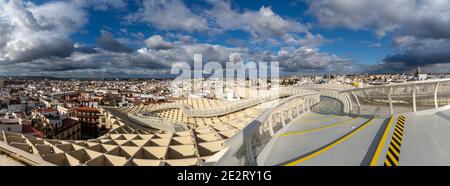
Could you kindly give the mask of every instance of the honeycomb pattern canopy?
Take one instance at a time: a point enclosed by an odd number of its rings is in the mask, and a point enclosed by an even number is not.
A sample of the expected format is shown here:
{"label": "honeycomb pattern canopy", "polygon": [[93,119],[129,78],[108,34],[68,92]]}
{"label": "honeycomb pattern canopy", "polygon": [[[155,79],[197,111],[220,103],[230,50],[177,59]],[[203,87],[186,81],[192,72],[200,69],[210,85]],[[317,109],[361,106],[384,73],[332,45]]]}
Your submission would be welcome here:
{"label": "honeycomb pattern canopy", "polygon": [[[148,106],[134,106],[118,108],[106,108],[100,109],[102,114],[106,117],[106,121],[112,125],[110,132],[96,139],[86,140],[62,140],[46,139],[3,131],[0,131],[0,143],[21,152],[25,151],[28,155],[29,165],[33,162],[46,162],[50,165],[69,166],[184,166],[200,165],[207,159],[222,149],[225,141],[237,133],[264,110],[258,106],[251,107],[233,113],[218,117],[198,118],[186,118],[179,110],[171,109],[156,112],[157,116],[169,120],[177,120],[189,124],[190,130],[179,132],[169,132],[147,128],[134,124],[126,118],[127,114],[138,112],[143,109],[149,109],[155,105]],[[182,102],[186,104],[191,104],[193,108],[203,108],[220,106],[222,104],[216,100],[200,99],[189,99]],[[41,163],[36,163],[36,165],[44,165]]]}

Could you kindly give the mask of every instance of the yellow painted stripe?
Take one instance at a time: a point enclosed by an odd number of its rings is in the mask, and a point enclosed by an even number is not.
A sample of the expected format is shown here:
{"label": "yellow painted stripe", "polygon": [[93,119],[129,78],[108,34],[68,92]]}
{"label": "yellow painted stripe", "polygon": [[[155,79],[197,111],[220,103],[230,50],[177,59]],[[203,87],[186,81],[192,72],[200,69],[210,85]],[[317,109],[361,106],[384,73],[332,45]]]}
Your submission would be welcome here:
{"label": "yellow painted stripe", "polygon": [[372,160],[370,164],[370,166],[376,166],[382,150],[383,150],[384,145],[386,142],[387,137],[389,133],[389,131],[391,127],[394,120],[395,116],[392,116],[388,124],[380,141],[377,148]]}
{"label": "yellow painted stripe", "polygon": [[396,144],[398,143],[394,141],[390,141],[392,142],[390,143],[395,145],[396,148],[397,146],[397,149],[400,149],[400,145],[398,144]]}
{"label": "yellow painted stripe", "polygon": [[317,121],[326,120],[338,117],[337,115],[333,115],[333,116],[322,118],[318,118],[314,119],[304,120],[298,123],[298,124],[302,124],[308,122],[312,122]]}
{"label": "yellow painted stripe", "polygon": [[283,166],[294,166],[299,164],[305,161],[313,158],[331,149],[342,142],[348,139],[352,136],[366,127],[372,123],[375,119],[376,118],[373,118],[365,123],[360,127],[352,131],[342,138],[327,146],[311,154],[306,156],[299,159],[286,164]]}
{"label": "yellow painted stripe", "polygon": [[360,118],[359,116],[357,117],[342,121],[329,125],[328,125],[321,127],[309,129],[301,131],[291,132],[286,133],[282,134],[280,134],[280,136],[284,136],[283,137],[292,135],[308,133],[309,132],[317,131],[327,128],[339,125],[344,124],[353,120]]}
{"label": "yellow painted stripe", "polygon": [[[397,141],[401,142],[402,138],[402,135],[399,135],[395,130],[394,133],[393,138],[394,136],[396,140],[397,138]],[[394,135],[397,133],[398,136]]]}
{"label": "yellow painted stripe", "polygon": [[[388,151],[387,155],[389,158],[394,164],[394,165],[398,165],[398,162],[396,158],[395,160],[395,157]],[[389,162],[387,159],[384,161]]]}
{"label": "yellow painted stripe", "polygon": [[394,131],[402,135],[403,135],[403,129],[401,129],[398,127],[396,127]]}
{"label": "yellow painted stripe", "polygon": [[401,138],[399,139],[402,139],[403,133],[401,132],[396,131],[398,130],[394,130],[394,134],[395,134]]}
{"label": "yellow painted stripe", "polygon": [[[400,150],[403,136],[403,132],[401,135],[397,132],[398,127],[404,123],[406,122],[404,120],[403,122],[400,118],[397,122],[396,126],[392,135],[391,140],[386,157],[385,162],[387,162],[390,160],[394,163],[392,166],[398,166],[400,157]],[[392,152],[394,152],[397,158],[394,157],[389,150],[390,148]],[[396,148],[392,147],[394,146],[398,147],[398,151],[394,149]],[[386,166],[390,166],[391,165],[386,164]],[[406,117],[402,116],[400,117],[404,118]],[[402,119],[405,120],[407,119]],[[398,145],[397,143],[398,141]]]}
{"label": "yellow painted stripe", "polygon": [[[392,150],[397,157],[401,156],[400,155],[399,152],[395,150],[396,149],[392,147],[388,147],[391,149],[392,149]],[[389,150],[389,149],[388,148],[388,150]]]}
{"label": "yellow painted stripe", "polygon": [[388,166],[392,166],[390,162],[389,161],[385,161],[385,164]]}

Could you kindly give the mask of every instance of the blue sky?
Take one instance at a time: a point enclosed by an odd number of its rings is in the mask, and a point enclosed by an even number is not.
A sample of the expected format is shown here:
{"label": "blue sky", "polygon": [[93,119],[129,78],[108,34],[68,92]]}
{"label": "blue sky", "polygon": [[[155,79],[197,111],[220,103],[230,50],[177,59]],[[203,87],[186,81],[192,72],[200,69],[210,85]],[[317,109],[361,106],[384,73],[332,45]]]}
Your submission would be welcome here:
{"label": "blue sky", "polygon": [[380,72],[411,72],[417,65],[434,72],[447,72],[450,56],[447,51],[450,45],[449,19],[442,19],[449,16],[450,8],[447,0],[415,1],[394,0],[390,1],[377,1],[363,0],[354,2],[342,0],[277,0],[236,1],[232,0],[168,0],[164,1],[150,0],[75,0],[55,1],[39,0],[32,1],[22,0],[0,0],[1,33],[0,46],[0,72],[9,75],[95,76],[99,75],[106,76],[113,74],[117,76],[162,76],[170,72],[170,68],[175,62],[185,61],[191,64],[194,52],[203,54],[205,60],[217,61],[223,63],[230,60],[231,55],[234,60],[251,61],[279,61],[283,71],[289,74],[310,74]]}
{"label": "blue sky", "polygon": [[[377,38],[371,30],[353,30],[345,28],[322,28],[320,26],[309,29],[313,33],[321,33],[324,37],[334,41],[319,47],[323,51],[349,57],[364,64],[374,64],[389,53],[391,50],[389,37]],[[143,23],[130,24],[122,23],[122,16],[127,15],[127,11],[114,10],[106,11],[90,10],[90,19],[96,21],[92,21],[84,28],[90,33],[86,34],[78,33],[72,37],[75,40],[88,43],[94,45],[96,38],[100,36],[99,30],[103,29],[107,29],[120,34],[120,29],[124,28],[131,32],[141,32],[146,36],[150,36],[156,34],[163,34],[168,32]],[[303,2],[294,2],[287,0],[276,1],[270,0],[262,1],[237,1],[233,2],[233,6],[237,7],[242,10],[249,9],[256,11],[263,6],[267,7],[271,7],[272,11],[282,17],[291,19],[306,23],[310,23],[314,24],[315,18],[306,14],[307,8],[307,4]],[[242,31],[228,31],[222,34],[213,36],[207,36],[201,33],[191,33],[191,35],[201,42],[205,42],[233,47],[238,47],[235,45],[231,45],[226,39],[241,39],[246,40],[251,38],[250,34]],[[204,1],[198,0],[186,1],[186,5],[191,7],[196,6],[207,6]],[[137,10],[136,3],[130,3],[127,7],[129,11]],[[190,34],[182,31],[170,31],[173,33],[179,33]],[[381,43],[381,47],[375,47],[370,45]],[[270,48],[275,51],[278,47]]]}
{"label": "blue sky", "polygon": [[[389,37],[381,38],[377,38],[373,32],[369,30],[354,30],[343,28],[334,29],[317,27],[313,27],[309,32],[322,34],[324,37],[333,41],[324,45],[319,47],[322,51],[348,57],[363,64],[376,64],[380,59],[389,54],[391,50]],[[82,32],[77,33],[72,36],[73,40],[95,46],[96,38],[100,37],[100,30],[104,29],[116,34],[117,36],[124,35],[119,29],[127,29],[128,32],[141,32],[147,37],[157,34],[163,35],[169,31],[163,30],[161,30],[154,26],[143,23],[124,23],[122,18],[129,13],[137,10],[136,3],[129,3],[126,10],[121,10],[111,9],[107,11],[91,9],[89,15],[90,22],[83,28],[88,33]],[[264,0],[260,1],[234,1],[231,5],[242,10],[248,9],[257,11],[263,6],[271,8],[273,12],[283,17],[299,21],[305,23],[314,23],[314,18],[306,14],[307,8],[307,4],[303,2],[294,2],[287,0],[276,1],[270,0]],[[230,47],[239,47],[239,45],[233,44],[227,41],[234,39],[239,39],[246,40],[251,39],[251,35],[243,31],[229,31],[217,35],[211,36],[200,33],[187,33],[180,30],[175,30],[168,33],[177,33],[188,34],[192,36],[200,42],[223,45]],[[206,2],[199,0],[193,0],[191,1],[186,1],[186,6],[191,7],[199,6],[203,7],[207,7]],[[268,46],[266,48],[276,52],[281,46],[272,47]],[[381,46],[375,47],[370,45],[381,43]],[[142,46],[133,46],[137,48]]]}

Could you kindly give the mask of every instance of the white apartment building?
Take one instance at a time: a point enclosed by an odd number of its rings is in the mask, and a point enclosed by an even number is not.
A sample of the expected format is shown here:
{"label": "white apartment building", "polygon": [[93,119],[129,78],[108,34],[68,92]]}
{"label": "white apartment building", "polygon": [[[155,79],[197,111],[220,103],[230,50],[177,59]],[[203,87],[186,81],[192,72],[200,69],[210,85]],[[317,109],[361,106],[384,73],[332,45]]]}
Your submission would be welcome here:
{"label": "white apartment building", "polygon": [[7,112],[4,114],[0,114],[0,131],[2,130],[12,132],[21,133],[22,131],[22,124],[20,120],[16,114],[14,113]]}

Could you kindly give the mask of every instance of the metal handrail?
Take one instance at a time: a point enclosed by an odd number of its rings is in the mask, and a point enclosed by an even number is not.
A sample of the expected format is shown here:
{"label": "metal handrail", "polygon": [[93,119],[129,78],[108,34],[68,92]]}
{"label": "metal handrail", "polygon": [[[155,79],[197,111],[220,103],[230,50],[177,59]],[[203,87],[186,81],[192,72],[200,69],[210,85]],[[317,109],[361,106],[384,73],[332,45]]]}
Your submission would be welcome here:
{"label": "metal handrail", "polygon": [[262,97],[251,99],[243,100],[237,103],[233,102],[222,106],[217,108],[201,109],[193,109],[190,105],[179,103],[171,103],[147,109],[143,112],[154,112],[162,110],[173,109],[179,109],[188,117],[211,117],[224,115],[228,114],[247,108],[269,101],[282,97],[286,97],[297,94],[303,93],[314,92],[313,90],[299,89],[286,89],[288,90],[283,90],[279,93],[270,94]]}
{"label": "metal handrail", "polygon": [[[266,110],[251,122],[237,134],[225,142],[225,146],[223,150],[217,153],[207,160],[204,165],[257,165],[257,158],[262,150],[268,142],[275,134],[272,122],[274,114],[279,113],[280,110],[291,109],[293,100],[298,99],[302,101],[294,105],[294,108],[303,108],[301,114],[299,109],[296,114],[298,116],[306,111],[304,110],[306,109],[310,110],[311,107],[319,101],[320,93],[308,93],[304,94],[299,94],[286,98],[280,102],[273,104],[270,108]],[[260,133],[265,130],[266,124],[268,124],[269,136]],[[282,124],[287,119],[281,114]],[[261,136],[269,137],[265,139],[257,139]]]}
{"label": "metal handrail", "polygon": [[145,126],[149,126],[153,128],[163,130],[169,132],[177,132],[184,131],[188,130],[188,128],[184,123],[180,122],[172,121],[168,121],[161,118],[141,115],[140,117],[135,115],[129,114],[128,117],[129,120],[141,125]]}
{"label": "metal handrail", "polygon": [[[408,109],[409,105],[413,113],[417,112],[420,105],[424,106],[427,105],[434,105],[434,109],[437,109],[444,104],[448,106],[448,100],[450,100],[450,78],[444,79],[418,81],[376,86],[339,91],[340,93],[352,95],[354,99],[358,100],[358,99],[366,101],[366,103],[379,103],[389,103],[389,110],[391,115],[396,113],[394,107],[394,103],[398,103],[398,99],[404,100],[401,107]],[[428,99],[433,104],[429,104],[427,100],[423,99]],[[401,111],[402,112],[411,112],[406,110]],[[361,106],[358,101],[358,107],[362,107]]]}
{"label": "metal handrail", "polygon": [[[188,117],[211,117],[225,115],[257,105],[266,102],[277,99],[281,97],[285,97],[297,94],[301,92],[313,92],[310,90],[300,90],[285,90],[280,93],[276,94],[270,94],[263,97],[253,99],[243,100],[237,103],[232,103],[222,106],[218,108],[210,109],[194,109],[186,104],[178,103],[174,103],[166,104],[148,109],[145,110],[146,113],[169,109],[179,109]],[[158,117],[149,116],[142,113],[144,112],[140,112],[135,114],[128,114],[128,119],[140,125],[147,126],[165,131],[172,132],[184,131],[189,129],[184,123],[175,121],[166,120]]]}
{"label": "metal handrail", "polygon": [[372,86],[363,88],[358,88],[347,90],[342,90],[341,93],[346,92],[358,91],[367,90],[384,88],[397,87],[401,87],[413,85],[422,84],[433,84],[441,82],[450,82],[450,78],[446,78],[444,79],[436,79],[432,80],[416,81],[408,82],[391,84],[383,85]]}

